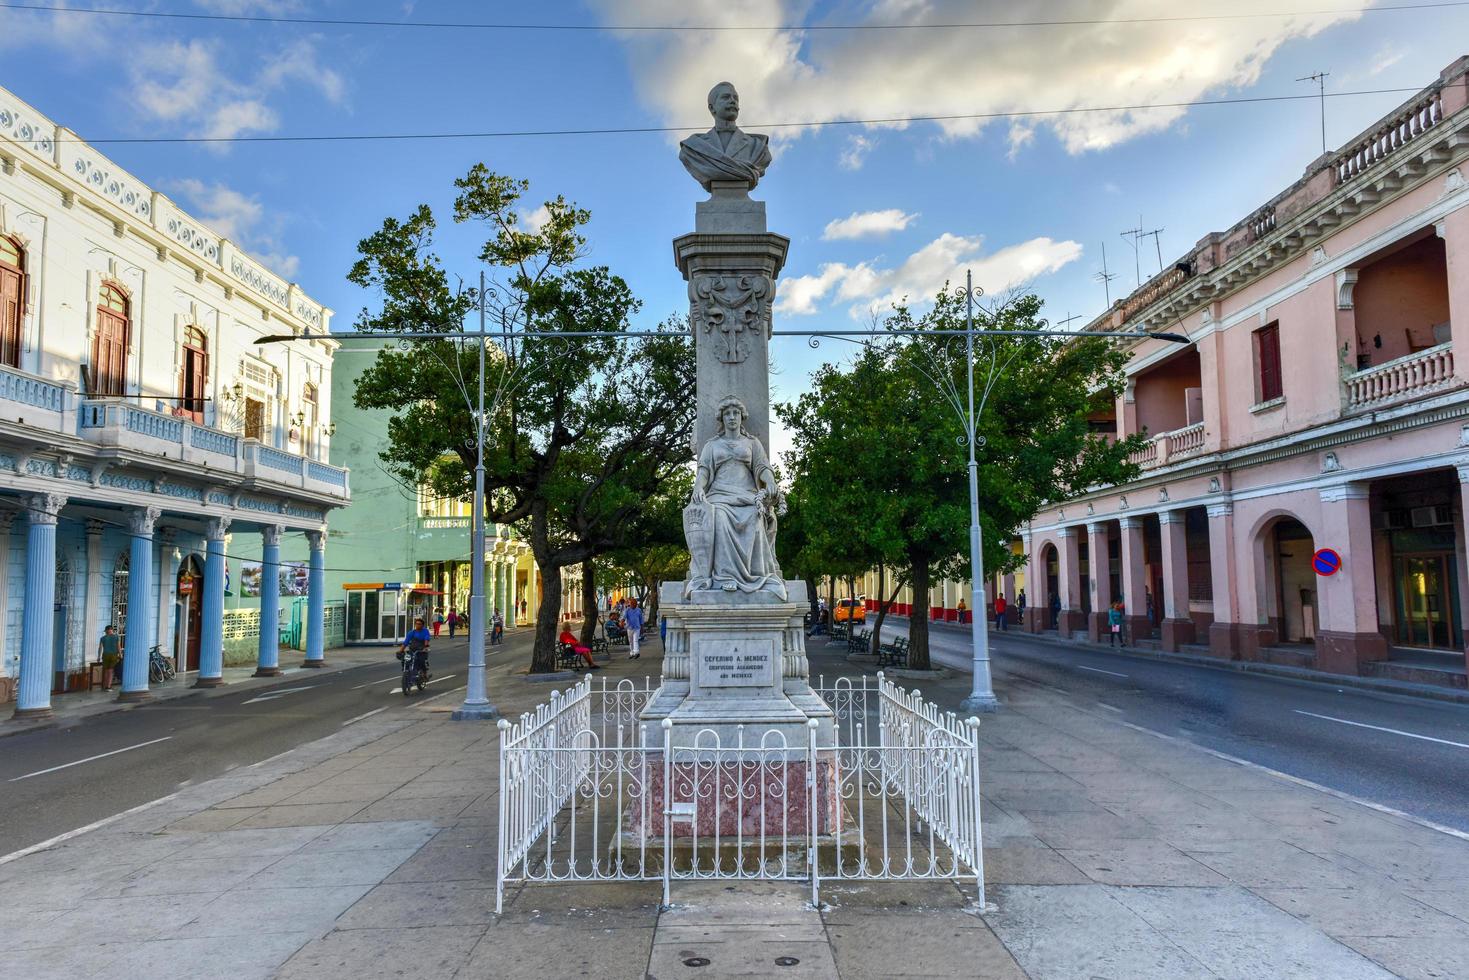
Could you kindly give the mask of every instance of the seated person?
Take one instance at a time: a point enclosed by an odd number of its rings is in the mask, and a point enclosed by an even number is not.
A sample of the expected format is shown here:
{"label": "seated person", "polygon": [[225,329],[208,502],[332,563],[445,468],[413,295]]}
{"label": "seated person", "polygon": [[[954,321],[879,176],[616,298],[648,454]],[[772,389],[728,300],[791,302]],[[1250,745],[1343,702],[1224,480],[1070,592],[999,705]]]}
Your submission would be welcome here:
{"label": "seated person", "polygon": [[601,668],[594,660],[591,649],[578,643],[571,631],[563,630],[558,638],[559,642],[570,647],[574,653],[586,661],[589,669],[595,670]]}

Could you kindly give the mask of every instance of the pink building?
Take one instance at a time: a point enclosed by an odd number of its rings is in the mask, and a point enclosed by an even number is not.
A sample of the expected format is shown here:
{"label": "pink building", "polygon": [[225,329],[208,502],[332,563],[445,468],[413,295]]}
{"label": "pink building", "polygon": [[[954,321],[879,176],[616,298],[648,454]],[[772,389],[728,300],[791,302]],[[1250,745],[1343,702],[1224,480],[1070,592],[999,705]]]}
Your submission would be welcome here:
{"label": "pink building", "polygon": [[[1311,162],[1302,178],[1231,229],[1208,235],[1188,254],[1088,326],[1092,330],[1133,329],[1187,334],[1189,346],[1155,340],[1132,341],[1127,392],[1096,426],[1107,431],[1150,434],[1139,478],[1124,486],[1100,488],[1040,512],[1026,534],[1029,629],[1098,636],[1108,603],[1123,597],[1131,633],[1175,650],[1464,687],[1469,589],[1465,536],[1469,478],[1469,353],[1469,312],[1469,56],[1446,68],[1435,82],[1339,150]],[[1313,554],[1322,548],[1340,555],[1340,571],[1328,576],[1313,570]]]}

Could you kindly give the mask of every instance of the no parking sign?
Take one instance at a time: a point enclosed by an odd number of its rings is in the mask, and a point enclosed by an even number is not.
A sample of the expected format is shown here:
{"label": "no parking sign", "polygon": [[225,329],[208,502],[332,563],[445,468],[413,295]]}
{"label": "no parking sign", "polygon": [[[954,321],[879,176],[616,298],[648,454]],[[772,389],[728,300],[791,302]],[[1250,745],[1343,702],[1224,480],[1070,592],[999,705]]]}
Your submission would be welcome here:
{"label": "no parking sign", "polygon": [[1313,568],[1318,575],[1329,576],[1336,574],[1340,569],[1342,564],[1342,558],[1334,549],[1324,548],[1316,551],[1313,556],[1312,561]]}

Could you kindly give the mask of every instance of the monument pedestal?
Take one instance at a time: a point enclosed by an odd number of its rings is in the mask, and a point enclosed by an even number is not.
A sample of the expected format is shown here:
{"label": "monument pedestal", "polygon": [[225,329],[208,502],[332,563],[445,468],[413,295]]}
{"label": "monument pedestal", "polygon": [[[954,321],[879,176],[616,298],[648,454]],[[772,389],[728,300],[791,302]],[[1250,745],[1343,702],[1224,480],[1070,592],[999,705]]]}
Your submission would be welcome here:
{"label": "monument pedestal", "polygon": [[[660,596],[660,613],[668,619],[662,682],[639,718],[651,727],[668,718],[674,726],[672,745],[773,750],[780,748],[803,754],[809,745],[808,722],[815,719],[818,748],[834,746],[833,712],[809,686],[809,670],[804,647],[804,615],[809,608],[805,582],[787,582],[788,597],[785,602],[770,594],[698,590],[685,599],[683,582],[664,583]],[[699,732],[713,732],[701,741]]]}

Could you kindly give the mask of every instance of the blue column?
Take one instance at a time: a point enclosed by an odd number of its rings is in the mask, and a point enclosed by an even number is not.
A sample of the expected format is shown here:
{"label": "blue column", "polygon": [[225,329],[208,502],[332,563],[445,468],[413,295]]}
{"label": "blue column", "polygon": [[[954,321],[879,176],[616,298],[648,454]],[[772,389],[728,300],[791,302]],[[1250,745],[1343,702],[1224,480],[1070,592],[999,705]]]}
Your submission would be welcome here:
{"label": "blue column", "polygon": [[225,537],[231,522],[229,518],[210,518],[206,524],[206,550],[201,617],[200,667],[195,687],[209,688],[223,685],[222,666],[224,591],[226,567]]}
{"label": "blue column", "polygon": [[257,668],[254,676],[258,677],[279,675],[279,598],[280,536],[285,528],[279,525],[269,525],[262,528],[262,566],[259,625],[260,629]]}
{"label": "blue column", "polygon": [[319,668],[325,666],[324,651],[324,612],[325,598],[324,569],[325,529],[307,532],[310,551],[310,559],[308,585],[307,638],[306,656],[302,666],[308,668]]}
{"label": "blue column", "polygon": [[125,625],[122,688],[117,700],[131,702],[149,700],[149,653],[153,637],[151,627],[153,536],[156,523],[161,513],[158,508],[137,508],[129,513],[130,544],[128,578],[127,615]]}
{"label": "blue column", "polygon": [[55,551],[58,514],[68,498],[57,494],[35,494],[27,498],[29,520],[18,689],[15,718],[43,718],[51,715],[50,692],[52,686],[54,611],[56,564]]}

